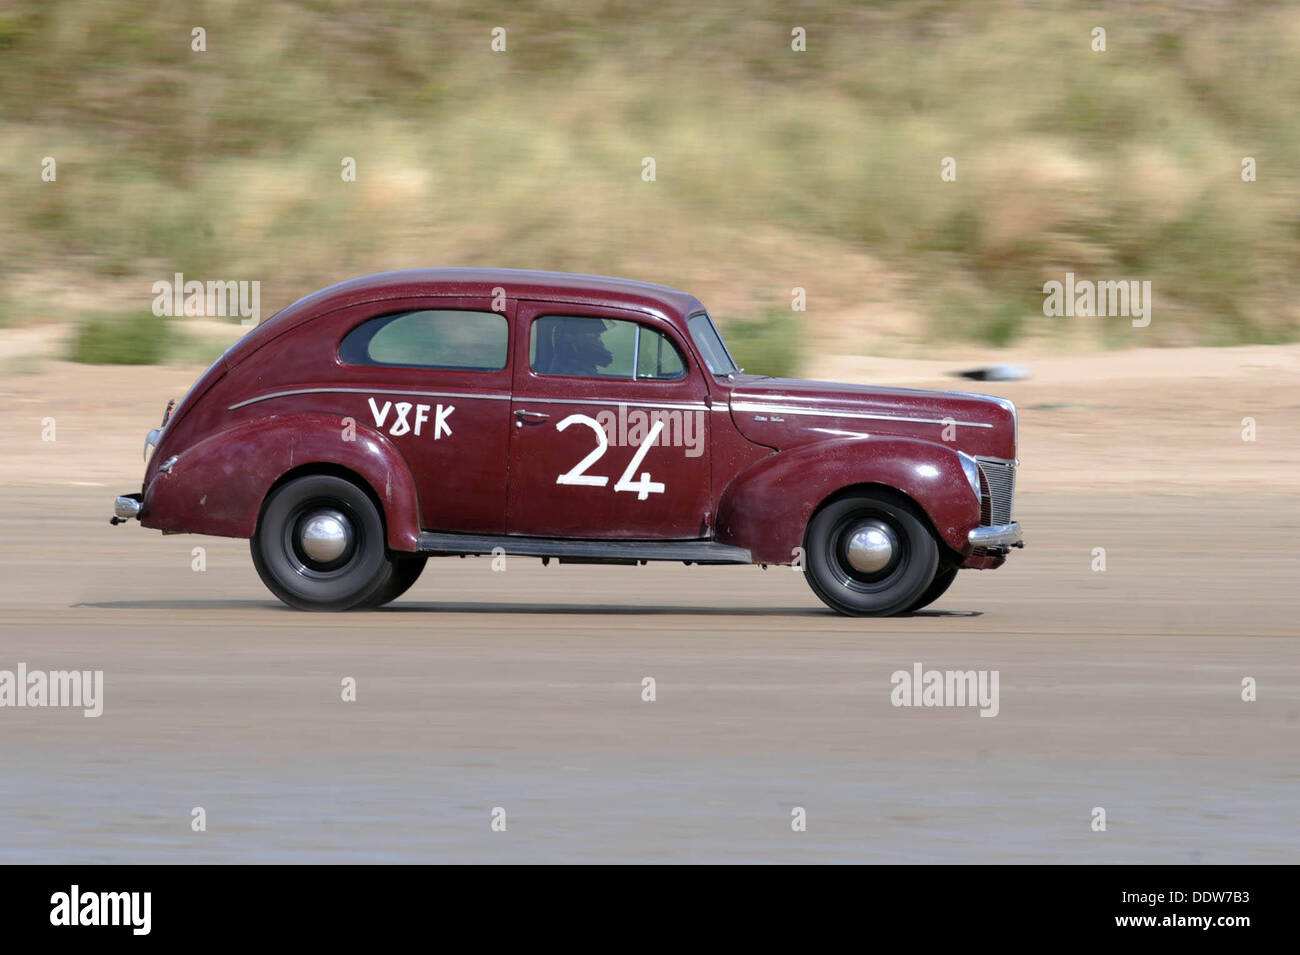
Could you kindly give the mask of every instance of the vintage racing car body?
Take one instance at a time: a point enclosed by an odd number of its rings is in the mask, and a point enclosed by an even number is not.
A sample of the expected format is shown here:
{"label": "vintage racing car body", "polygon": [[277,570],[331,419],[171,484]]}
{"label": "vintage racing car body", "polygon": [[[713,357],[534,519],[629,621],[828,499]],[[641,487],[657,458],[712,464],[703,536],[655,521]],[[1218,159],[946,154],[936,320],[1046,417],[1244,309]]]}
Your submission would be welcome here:
{"label": "vintage racing car body", "polygon": [[875,615],[913,611],[942,595],[960,568],[997,568],[1022,537],[1012,515],[1017,449],[1016,411],[1009,401],[988,396],[767,378],[738,370],[702,303],[687,293],[638,281],[518,270],[431,269],[386,273],[348,281],[305,297],[246,334],[206,371],[148,439],[153,448],[140,492],[118,498],[116,515],[158,530],[249,538],[257,570],[273,592],[294,607],[331,610],[378,606],[408,589],[432,555],[505,553],[573,561],[796,564],[826,604],[846,614]]}

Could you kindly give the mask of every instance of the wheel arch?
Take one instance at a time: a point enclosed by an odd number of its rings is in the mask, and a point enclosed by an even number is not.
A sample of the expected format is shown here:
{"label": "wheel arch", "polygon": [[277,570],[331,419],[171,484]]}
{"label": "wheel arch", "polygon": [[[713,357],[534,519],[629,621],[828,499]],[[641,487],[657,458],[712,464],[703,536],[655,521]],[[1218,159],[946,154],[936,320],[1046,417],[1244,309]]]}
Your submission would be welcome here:
{"label": "wheel arch", "polygon": [[903,497],[924,519],[946,554],[958,557],[969,548],[966,539],[969,530],[979,524],[980,506],[967,481],[956,448],[901,436],[876,439],[844,438],[803,445],[764,458],[736,476],[721,497],[715,534],[720,541],[749,549],[758,563],[789,564],[804,541],[807,525],[816,512],[841,496],[872,488]]}
{"label": "wheel arch", "polygon": [[387,537],[388,520],[386,510],[378,494],[369,481],[355,470],[330,461],[316,461],[298,465],[283,473],[268,487],[259,507],[258,516],[259,524],[271,497],[279,488],[300,477],[318,475],[334,476],[352,483],[365,493],[375,506],[384,525]]}
{"label": "wheel arch", "polygon": [[[816,505],[809,517],[808,524],[825,508],[842,499],[865,494],[890,499],[895,503],[910,510],[933,537],[940,548],[941,562],[952,563],[961,560],[961,555],[951,547],[938,531],[930,514],[913,497],[897,487],[877,481],[866,481],[840,488],[832,492]],[[806,546],[807,523],[804,530]]]}
{"label": "wheel arch", "polygon": [[308,473],[336,474],[357,485],[376,503],[385,527],[387,547],[393,551],[416,552],[419,532],[419,502],[414,477],[400,452],[386,436],[358,426],[354,439],[341,440],[336,417],[316,413],[254,418],[208,436],[178,454],[170,470],[157,472],[146,490],[141,524],[166,531],[251,538],[271,492],[286,481]]}

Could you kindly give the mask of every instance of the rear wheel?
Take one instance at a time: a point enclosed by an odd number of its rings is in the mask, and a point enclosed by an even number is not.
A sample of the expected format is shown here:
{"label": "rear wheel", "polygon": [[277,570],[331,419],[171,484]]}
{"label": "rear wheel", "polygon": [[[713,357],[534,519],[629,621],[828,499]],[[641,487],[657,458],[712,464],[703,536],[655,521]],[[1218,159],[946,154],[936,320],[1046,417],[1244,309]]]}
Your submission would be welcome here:
{"label": "rear wheel", "polygon": [[395,568],[388,584],[366,602],[364,606],[368,608],[376,608],[397,599],[413,585],[420,576],[427,562],[427,556],[403,556],[394,558]]}
{"label": "rear wheel", "polygon": [[937,544],[925,523],[906,499],[883,491],[843,497],[821,508],[809,523],[805,537],[806,575],[811,588],[828,606],[842,614],[856,616],[883,616],[905,612],[921,600],[936,577],[939,553]]}
{"label": "rear wheel", "polygon": [[263,582],[280,600],[300,610],[337,611],[363,606],[390,586],[397,567],[386,551],[383,522],[377,507],[365,491],[348,481],[331,475],[309,475],[289,481],[269,495],[250,546],[254,564]]}

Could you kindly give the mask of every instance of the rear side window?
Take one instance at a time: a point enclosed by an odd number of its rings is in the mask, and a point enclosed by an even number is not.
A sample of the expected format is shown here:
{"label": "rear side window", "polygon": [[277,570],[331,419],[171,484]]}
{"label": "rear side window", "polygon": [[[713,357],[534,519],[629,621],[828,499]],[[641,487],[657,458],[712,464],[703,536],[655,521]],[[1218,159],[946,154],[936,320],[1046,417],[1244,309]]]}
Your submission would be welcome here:
{"label": "rear side window", "polygon": [[530,337],[530,365],[537,374],[549,375],[637,380],[675,380],[686,376],[686,367],[680,352],[670,339],[656,330],[634,322],[583,316],[541,316],[532,323]]}
{"label": "rear side window", "polygon": [[508,322],[505,316],[492,312],[449,310],[420,310],[377,317],[366,321],[349,332],[340,346],[339,357],[345,363],[355,365],[385,366],[487,371],[501,370],[506,366],[508,351]]}

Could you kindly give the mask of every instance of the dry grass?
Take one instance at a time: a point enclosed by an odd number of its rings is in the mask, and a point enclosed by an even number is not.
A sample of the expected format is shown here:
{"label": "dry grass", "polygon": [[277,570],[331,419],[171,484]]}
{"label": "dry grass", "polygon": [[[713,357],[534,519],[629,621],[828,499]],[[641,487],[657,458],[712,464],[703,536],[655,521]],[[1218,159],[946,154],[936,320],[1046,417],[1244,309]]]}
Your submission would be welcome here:
{"label": "dry grass", "polygon": [[[1291,339],[1299,326],[1294,265],[1300,257],[1300,132],[1289,115],[1300,96],[1300,11],[1270,4],[1173,6],[1090,5],[1084,13],[1019,3],[820,4],[755,15],[748,4],[634,3],[432,5],[302,2],[207,4],[197,16],[163,3],[72,0],[59,4],[23,3],[0,16],[0,203],[0,299],[7,322],[147,309],[152,281],[172,276],[261,280],[266,313],[324,284],[369,271],[420,265],[499,265],[621,274],[690,287],[726,320],[788,307],[793,286],[807,289],[809,311],[796,317],[815,350],[853,351],[882,336],[891,345],[948,341],[1177,344]],[[1041,316],[1042,282],[1068,271],[1083,277],[1150,279],[1155,290],[1154,322],[1145,330],[1095,319],[1083,329]],[[808,53],[789,51],[793,24],[808,28]],[[189,51],[190,28],[208,29],[208,53]],[[1107,27],[1108,52],[1089,51],[1089,29]],[[490,29],[507,27],[508,53],[489,51]],[[57,158],[58,182],[40,182],[40,158]],[[957,182],[940,182],[941,157],[957,158]],[[1257,157],[1259,182],[1240,181],[1245,155]],[[341,157],[357,158],[358,182],[341,181]],[[641,157],[656,158],[657,182],[641,181]]]}

